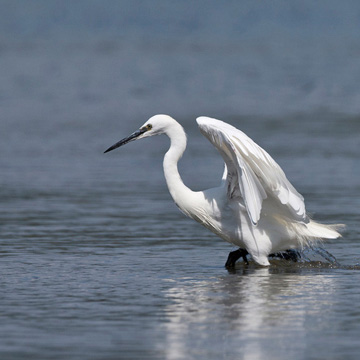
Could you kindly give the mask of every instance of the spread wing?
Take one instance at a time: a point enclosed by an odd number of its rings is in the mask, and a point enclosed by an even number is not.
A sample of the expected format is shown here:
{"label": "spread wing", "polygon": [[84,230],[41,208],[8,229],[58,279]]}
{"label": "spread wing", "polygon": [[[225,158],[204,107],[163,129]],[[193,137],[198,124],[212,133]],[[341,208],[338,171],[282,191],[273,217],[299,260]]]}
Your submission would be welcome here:
{"label": "spread wing", "polygon": [[227,194],[230,199],[241,197],[245,204],[249,216],[253,224],[256,225],[260,218],[263,200],[269,197],[276,199],[289,211],[295,220],[301,221],[305,221],[306,217],[305,206],[303,197],[296,190],[288,180],[279,165],[274,161],[270,155],[240,130],[222,121],[206,117],[199,117],[197,120],[201,133],[216,147],[224,159],[226,166],[223,181],[226,175]]}

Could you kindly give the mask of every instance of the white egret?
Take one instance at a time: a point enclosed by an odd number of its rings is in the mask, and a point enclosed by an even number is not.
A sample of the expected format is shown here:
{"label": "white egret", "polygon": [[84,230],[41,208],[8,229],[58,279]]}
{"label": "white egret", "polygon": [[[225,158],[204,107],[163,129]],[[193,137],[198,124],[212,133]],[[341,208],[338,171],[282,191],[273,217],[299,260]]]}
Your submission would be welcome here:
{"label": "white egret", "polygon": [[109,148],[105,152],[113,150],[134,140],[165,133],[170,139],[170,147],[164,156],[163,165],[167,185],[172,198],[183,213],[195,220],[226,241],[241,248],[229,254],[227,265],[232,266],[241,255],[246,262],[246,254],[250,254],[255,262],[264,266],[270,265],[268,256],[273,253],[310,246],[322,239],[334,239],[341,236],[337,230],[338,225],[324,225],[311,220],[306,213],[304,199],[289,182],[283,171],[270,155],[241,131],[222,121],[206,117],[196,118],[201,132],[219,151],[225,163],[225,169],[220,186],[202,191],[193,191],[184,184],[179,174],[177,165],[186,148],[187,138],[182,126],[168,115],[154,115],[141,128]]}

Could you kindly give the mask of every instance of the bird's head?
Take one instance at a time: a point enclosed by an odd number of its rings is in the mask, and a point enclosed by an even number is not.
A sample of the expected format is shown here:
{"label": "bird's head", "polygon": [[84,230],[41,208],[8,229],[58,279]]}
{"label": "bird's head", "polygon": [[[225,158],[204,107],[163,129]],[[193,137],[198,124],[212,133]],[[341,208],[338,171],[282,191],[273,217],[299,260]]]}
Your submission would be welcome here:
{"label": "bird's head", "polygon": [[165,115],[155,115],[148,120],[137,130],[128,136],[121,140],[116,143],[107,149],[105,152],[106,153],[115,149],[132,141],[155,135],[159,135],[165,132],[175,124],[178,124],[174,119],[169,116]]}

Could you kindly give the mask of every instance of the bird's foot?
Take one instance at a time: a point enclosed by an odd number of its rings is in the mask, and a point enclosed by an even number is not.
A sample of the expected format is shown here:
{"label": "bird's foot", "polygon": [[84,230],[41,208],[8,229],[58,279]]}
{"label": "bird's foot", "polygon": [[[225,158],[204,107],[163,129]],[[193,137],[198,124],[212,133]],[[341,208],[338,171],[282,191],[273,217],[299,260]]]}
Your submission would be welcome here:
{"label": "bird's foot", "polygon": [[[248,265],[247,255],[249,254],[247,250],[239,248],[238,250],[233,251],[229,253],[228,258],[226,262],[225,267],[229,269],[234,268],[235,266],[236,261],[242,258],[245,264]],[[296,262],[301,259],[301,255],[298,250],[290,249],[285,251],[271,254],[268,256],[271,258],[278,258],[291,261]]]}
{"label": "bird's foot", "polygon": [[233,251],[229,253],[228,258],[225,265],[226,268],[234,268],[235,266],[236,261],[241,258],[242,258],[245,264],[248,265],[248,261],[246,255],[247,257],[248,253],[247,250],[243,249],[240,248],[240,249]]}
{"label": "bird's foot", "polygon": [[290,249],[285,251],[281,252],[268,255],[270,256],[268,257],[274,258],[274,257],[286,260],[290,260],[296,262],[301,259],[301,255],[298,250]]}

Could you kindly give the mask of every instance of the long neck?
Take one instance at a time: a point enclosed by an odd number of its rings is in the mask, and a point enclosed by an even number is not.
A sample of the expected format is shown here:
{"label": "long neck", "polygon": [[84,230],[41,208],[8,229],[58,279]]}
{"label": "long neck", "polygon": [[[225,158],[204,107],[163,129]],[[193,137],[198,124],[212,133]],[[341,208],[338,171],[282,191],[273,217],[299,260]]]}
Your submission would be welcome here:
{"label": "long neck", "polygon": [[177,164],[179,160],[182,156],[186,148],[186,135],[183,129],[180,124],[176,123],[176,126],[172,126],[166,133],[170,139],[170,147],[167,153],[165,154],[163,164],[164,172],[168,188],[171,195],[175,202],[180,208],[184,208],[185,205],[189,196],[192,192],[183,182],[179,173]]}

